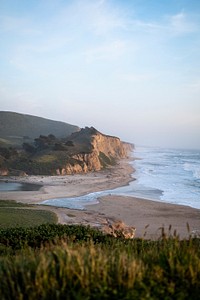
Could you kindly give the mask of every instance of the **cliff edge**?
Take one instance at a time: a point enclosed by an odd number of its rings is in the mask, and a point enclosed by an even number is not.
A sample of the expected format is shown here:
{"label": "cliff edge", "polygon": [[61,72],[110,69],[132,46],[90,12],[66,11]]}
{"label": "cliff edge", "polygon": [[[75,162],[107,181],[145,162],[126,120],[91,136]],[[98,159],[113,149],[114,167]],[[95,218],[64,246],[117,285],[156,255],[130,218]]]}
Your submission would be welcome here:
{"label": "cliff edge", "polygon": [[65,138],[58,138],[51,134],[47,136],[40,135],[40,137],[36,138],[33,143],[24,143],[21,149],[0,149],[0,175],[18,175],[22,174],[33,175],[62,175],[82,173],[93,171],[98,171],[102,169],[116,164],[117,160],[128,157],[129,153],[133,148],[132,144],[122,142],[119,138],[106,135],[101,133],[93,127],[85,127],[85,128],[73,133]]}

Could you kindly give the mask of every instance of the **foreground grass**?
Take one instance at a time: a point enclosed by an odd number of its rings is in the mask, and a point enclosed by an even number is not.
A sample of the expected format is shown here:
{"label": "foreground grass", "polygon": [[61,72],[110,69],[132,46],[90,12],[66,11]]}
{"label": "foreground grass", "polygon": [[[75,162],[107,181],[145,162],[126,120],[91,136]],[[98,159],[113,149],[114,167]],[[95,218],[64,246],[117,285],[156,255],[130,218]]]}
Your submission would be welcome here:
{"label": "foreground grass", "polygon": [[104,235],[100,232],[88,227],[78,226],[56,225],[51,224],[28,228],[0,229],[0,276],[1,280],[0,289],[0,299],[6,300],[13,299],[107,299],[117,300],[124,299],[200,299],[200,240],[193,238],[181,241],[177,237],[167,238],[163,237],[158,241],[149,241],[140,239],[130,240],[118,239]]}
{"label": "foreground grass", "polygon": [[0,200],[0,228],[14,227],[19,226],[25,227],[36,226],[45,223],[56,223],[57,221],[57,216],[52,212],[41,210],[36,210],[33,206],[25,204],[15,202],[15,201],[4,200]]}

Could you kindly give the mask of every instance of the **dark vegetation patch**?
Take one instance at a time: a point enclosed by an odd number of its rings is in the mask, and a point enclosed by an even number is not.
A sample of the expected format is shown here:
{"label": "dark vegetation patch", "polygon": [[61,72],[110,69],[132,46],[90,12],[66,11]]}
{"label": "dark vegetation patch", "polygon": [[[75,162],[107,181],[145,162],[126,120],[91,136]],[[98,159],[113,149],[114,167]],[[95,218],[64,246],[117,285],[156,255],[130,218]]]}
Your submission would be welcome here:
{"label": "dark vegetation patch", "polygon": [[0,291],[1,299],[77,299],[131,299],[200,299],[200,239],[190,237],[188,240],[179,240],[176,236],[169,238],[163,235],[158,241],[151,241],[139,239],[129,240],[107,236],[100,232],[89,227],[73,225],[61,225],[48,224],[35,227],[0,229],[0,276],[1,280]]}
{"label": "dark vegetation patch", "polygon": [[26,204],[19,202],[17,202],[13,200],[0,200],[0,208],[11,207],[16,207],[14,208],[20,207],[18,208],[23,207],[31,207],[31,205]]}

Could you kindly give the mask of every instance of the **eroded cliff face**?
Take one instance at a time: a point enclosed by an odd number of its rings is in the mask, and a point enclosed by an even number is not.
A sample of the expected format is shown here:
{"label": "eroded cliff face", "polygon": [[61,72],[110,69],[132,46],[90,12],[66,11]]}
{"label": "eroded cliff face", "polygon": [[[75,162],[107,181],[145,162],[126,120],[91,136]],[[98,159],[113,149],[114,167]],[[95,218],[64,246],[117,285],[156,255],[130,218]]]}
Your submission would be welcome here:
{"label": "eroded cliff face", "polygon": [[94,149],[99,153],[101,152],[105,154],[106,156],[116,158],[123,158],[127,156],[126,150],[123,144],[120,140],[120,138],[103,135],[101,133],[97,133],[97,134],[93,136],[92,143],[91,143]]}
{"label": "eroded cliff face", "polygon": [[[4,176],[9,175],[23,174],[28,175],[65,175],[70,174],[85,173],[93,171],[98,171],[102,169],[116,164],[118,159],[126,158],[129,154],[133,147],[131,144],[122,142],[119,138],[103,134],[92,127],[87,127],[78,131],[65,138],[59,139],[52,135],[48,136],[41,136],[35,140],[35,143],[29,144],[25,143],[22,149],[14,151],[8,153],[9,155],[2,157],[0,165],[0,175]],[[3,154],[9,152],[4,149]]]}
{"label": "eroded cliff face", "polygon": [[83,129],[78,133],[74,134],[74,140],[72,139],[74,143],[79,140],[80,141],[84,141],[84,136],[87,141],[87,145],[89,149],[92,149],[87,153],[78,153],[70,156],[76,161],[72,163],[68,163],[62,168],[56,170],[56,174],[59,175],[73,174],[90,172],[91,171],[98,171],[106,167],[114,165],[118,159],[127,158],[130,152],[133,148],[132,144],[122,142],[119,138],[106,135],[102,134],[92,127],[91,128],[85,127],[87,128]]}
{"label": "eroded cliff face", "polygon": [[0,168],[0,176],[8,176],[9,174],[9,170],[6,168]]}
{"label": "eroded cliff face", "polygon": [[99,160],[98,155],[94,152],[87,154],[78,154],[73,156],[73,157],[75,161],[76,162],[70,163],[67,162],[66,165],[61,168],[56,170],[56,175],[68,175],[73,174],[86,173],[92,171],[97,171],[101,170],[102,167]]}

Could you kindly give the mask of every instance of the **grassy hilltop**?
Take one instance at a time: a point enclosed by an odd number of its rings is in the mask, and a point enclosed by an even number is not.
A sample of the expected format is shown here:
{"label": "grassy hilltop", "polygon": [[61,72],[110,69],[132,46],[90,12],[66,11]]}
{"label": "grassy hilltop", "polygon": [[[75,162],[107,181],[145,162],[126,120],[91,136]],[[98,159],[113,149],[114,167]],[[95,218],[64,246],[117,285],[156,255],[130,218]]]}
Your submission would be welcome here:
{"label": "grassy hilltop", "polygon": [[56,121],[51,120],[35,116],[17,113],[14,112],[0,111],[0,145],[20,145],[26,142],[31,141],[41,135],[47,135],[51,134],[55,135],[60,138],[65,137],[69,135],[74,132],[76,132],[81,129],[77,126],[62,122]]}

